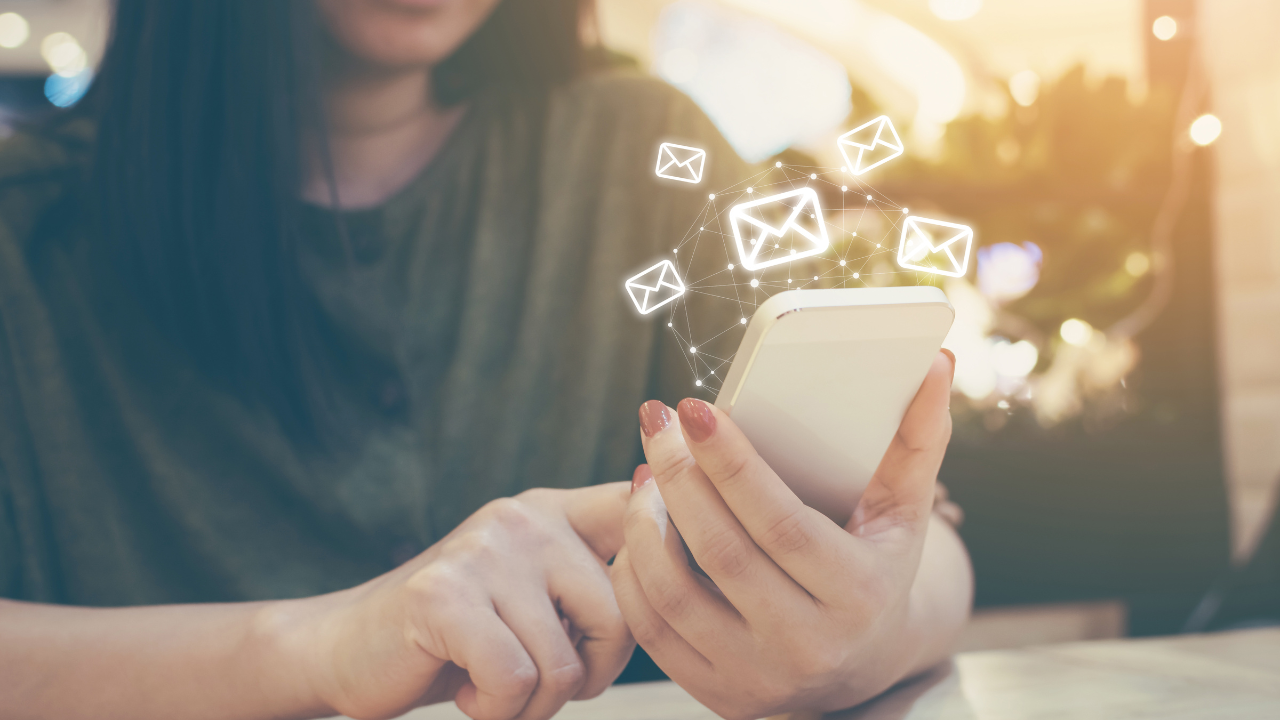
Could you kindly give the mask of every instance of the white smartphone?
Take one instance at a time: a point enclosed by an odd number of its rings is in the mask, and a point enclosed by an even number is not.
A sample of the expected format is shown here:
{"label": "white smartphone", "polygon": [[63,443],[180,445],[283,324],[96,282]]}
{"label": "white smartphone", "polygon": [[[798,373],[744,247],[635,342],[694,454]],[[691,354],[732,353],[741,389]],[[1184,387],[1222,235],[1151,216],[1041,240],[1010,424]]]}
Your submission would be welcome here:
{"label": "white smartphone", "polygon": [[762,457],[806,504],[820,511],[841,525],[847,522],[888,447],[954,320],[954,311],[944,293],[934,286],[784,291],[768,299],[754,313],[715,403],[740,427]]}

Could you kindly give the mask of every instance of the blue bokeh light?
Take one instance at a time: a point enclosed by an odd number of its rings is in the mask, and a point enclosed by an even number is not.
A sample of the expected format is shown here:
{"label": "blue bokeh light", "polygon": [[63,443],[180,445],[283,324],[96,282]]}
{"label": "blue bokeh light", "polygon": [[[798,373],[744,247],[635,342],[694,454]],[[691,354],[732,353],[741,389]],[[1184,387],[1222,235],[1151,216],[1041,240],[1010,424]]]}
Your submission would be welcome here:
{"label": "blue bokeh light", "polygon": [[64,108],[72,106],[82,98],[90,87],[93,77],[92,71],[87,68],[72,76],[65,76],[57,74],[52,75],[45,81],[44,92],[49,101],[55,106]]}

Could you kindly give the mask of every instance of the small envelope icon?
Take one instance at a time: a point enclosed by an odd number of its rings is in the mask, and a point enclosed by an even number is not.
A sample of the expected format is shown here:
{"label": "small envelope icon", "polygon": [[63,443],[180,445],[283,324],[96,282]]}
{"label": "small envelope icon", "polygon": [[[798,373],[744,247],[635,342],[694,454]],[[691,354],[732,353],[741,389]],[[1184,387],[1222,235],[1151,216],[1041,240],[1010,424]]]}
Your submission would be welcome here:
{"label": "small envelope icon", "polygon": [[659,149],[656,172],[659,177],[691,183],[699,183],[702,179],[706,156],[706,151],[697,148],[669,143],[662,143]]}
{"label": "small envelope icon", "polygon": [[648,314],[682,296],[686,289],[671,261],[665,259],[627,280],[624,286],[640,314]]}
{"label": "small envelope icon", "polygon": [[881,116],[840,136],[838,140],[838,148],[845,159],[850,172],[856,176],[864,173],[902,154],[904,147],[890,119],[886,116]]}
{"label": "small envelope icon", "polygon": [[898,264],[905,268],[954,277],[965,276],[974,238],[972,228],[954,223],[912,216],[907,218],[904,224],[898,254]]}
{"label": "small envelope icon", "polygon": [[788,262],[821,253],[830,246],[817,194],[812,188],[805,187],[733,206],[730,213],[730,222],[743,268],[752,271]]}

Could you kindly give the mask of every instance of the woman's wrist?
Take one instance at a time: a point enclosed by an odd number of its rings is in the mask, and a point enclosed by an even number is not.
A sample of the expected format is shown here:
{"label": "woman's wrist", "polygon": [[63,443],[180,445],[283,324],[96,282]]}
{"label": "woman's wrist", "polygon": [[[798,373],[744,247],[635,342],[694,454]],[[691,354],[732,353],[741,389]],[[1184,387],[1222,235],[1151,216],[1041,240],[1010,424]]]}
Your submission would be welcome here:
{"label": "woman's wrist", "polygon": [[320,667],[328,655],[323,649],[325,628],[324,616],[332,602],[331,596],[318,596],[304,599],[273,601],[258,604],[251,613],[247,638],[247,656],[255,660],[250,664],[259,680],[260,691],[269,707],[276,708],[279,717],[304,718],[327,717],[337,713],[325,699],[321,679],[325,674]]}
{"label": "woman's wrist", "polygon": [[968,620],[973,600],[973,577],[969,558],[952,517],[936,511],[931,518],[918,572],[909,594],[907,605],[904,646],[912,652],[899,680],[922,674],[950,657]]}
{"label": "woman's wrist", "polygon": [[931,519],[919,570],[904,602],[897,610],[879,620],[874,652],[860,654],[874,659],[871,667],[858,668],[848,674],[847,684],[831,695],[829,702],[814,705],[826,713],[853,707],[879,695],[903,680],[922,674],[946,659],[951,653],[956,640],[967,619],[972,595],[972,576],[967,557],[951,518],[935,512]]}

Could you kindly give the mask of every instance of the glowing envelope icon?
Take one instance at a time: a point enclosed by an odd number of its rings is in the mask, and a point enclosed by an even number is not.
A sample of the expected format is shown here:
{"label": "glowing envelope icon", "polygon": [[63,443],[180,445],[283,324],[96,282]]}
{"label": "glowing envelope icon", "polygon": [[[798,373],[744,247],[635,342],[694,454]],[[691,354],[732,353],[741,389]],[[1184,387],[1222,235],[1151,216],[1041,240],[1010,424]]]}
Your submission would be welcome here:
{"label": "glowing envelope icon", "polygon": [[902,154],[904,147],[890,119],[886,116],[881,116],[846,133],[838,138],[838,148],[845,159],[850,172],[855,176],[860,175]]}
{"label": "glowing envelope icon", "polygon": [[656,173],[659,177],[691,183],[699,183],[702,179],[706,156],[706,151],[697,148],[669,143],[661,143],[656,168]]}
{"label": "glowing envelope icon", "polygon": [[640,314],[648,314],[682,296],[685,292],[685,286],[679,277],[672,262],[665,259],[625,281],[625,287]]}
{"label": "glowing envelope icon", "polygon": [[730,222],[743,268],[753,271],[822,253],[830,246],[817,193],[812,188],[804,187],[795,190],[736,205],[730,211]]}
{"label": "glowing envelope icon", "polygon": [[907,218],[904,224],[897,258],[899,265],[905,268],[954,277],[960,277],[965,275],[974,237],[972,229],[958,224],[912,216]]}

